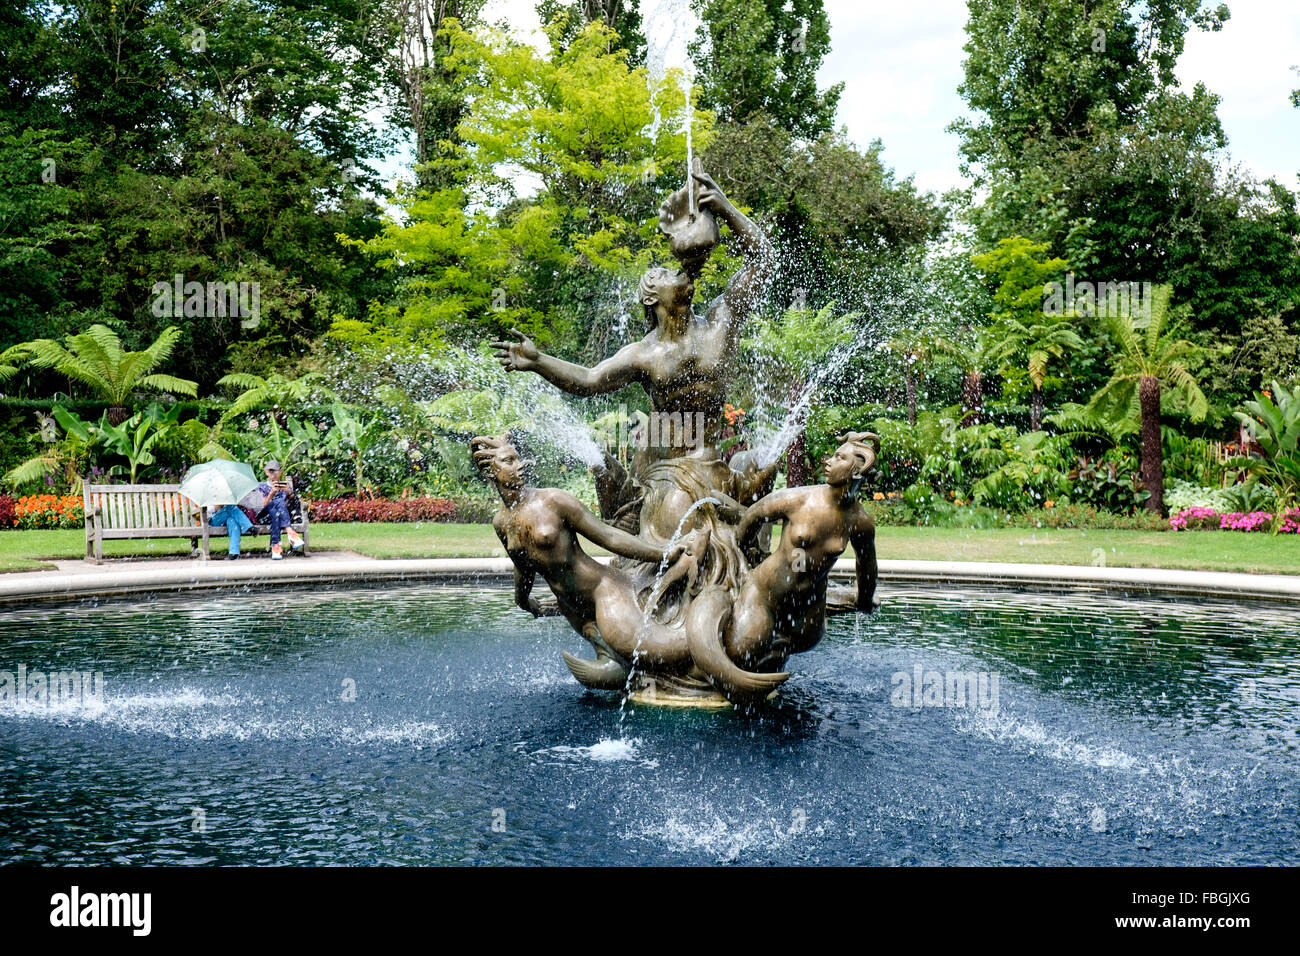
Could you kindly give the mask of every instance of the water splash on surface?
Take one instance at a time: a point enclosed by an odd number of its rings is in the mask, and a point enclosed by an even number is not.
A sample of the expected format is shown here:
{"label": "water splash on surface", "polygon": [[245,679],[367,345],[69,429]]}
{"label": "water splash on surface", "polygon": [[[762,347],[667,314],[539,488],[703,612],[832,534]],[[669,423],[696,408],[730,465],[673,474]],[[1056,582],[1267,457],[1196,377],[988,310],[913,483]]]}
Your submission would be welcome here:
{"label": "water splash on surface", "polygon": [[642,740],[638,738],[601,738],[597,743],[587,746],[559,745],[535,752],[539,755],[552,755],[567,761],[583,763],[614,763],[634,761],[648,768],[657,768],[659,764],[657,760],[641,757]]}

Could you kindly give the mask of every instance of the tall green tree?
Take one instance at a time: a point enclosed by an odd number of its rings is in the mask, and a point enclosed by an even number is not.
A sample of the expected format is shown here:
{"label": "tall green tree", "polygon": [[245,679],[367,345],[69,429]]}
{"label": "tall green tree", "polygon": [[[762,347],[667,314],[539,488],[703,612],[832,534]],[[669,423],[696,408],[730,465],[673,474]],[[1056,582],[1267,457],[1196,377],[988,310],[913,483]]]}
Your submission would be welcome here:
{"label": "tall green tree", "polygon": [[[446,26],[470,109],[459,129],[469,174],[458,184],[434,191],[409,191],[398,196],[405,213],[372,238],[350,240],[396,277],[399,294],[376,306],[367,325],[338,323],[332,336],[360,344],[376,324],[403,329],[432,343],[482,338],[518,327],[540,342],[580,343],[589,335],[597,308],[609,311],[618,299],[607,291],[613,279],[632,285],[656,255],[667,256],[655,226],[659,203],[667,189],[680,185],[685,167],[685,135],[672,124],[662,124],[653,137],[649,125],[656,104],[665,116],[683,112],[685,91],[677,73],[652,90],[644,67],[635,67],[604,23],[592,22],[567,44],[558,42],[545,52],[493,29]],[[695,115],[695,141],[708,144],[712,115],[702,110]],[[548,29],[557,37],[564,25],[554,21]]]}
{"label": "tall green tree", "polygon": [[638,0],[542,0],[535,6],[542,24],[558,23],[559,29],[552,36],[551,42],[561,48],[566,47],[579,36],[588,24],[597,22],[610,30],[609,43],[616,43],[628,52],[628,62],[635,67],[644,64],[646,56],[646,46]]}
{"label": "tall green tree", "polygon": [[1183,90],[1174,73],[1190,30],[1219,31],[1229,15],[1226,5],[1189,0],[1148,3],[1143,0],[970,0],[963,96],[975,114],[952,124],[962,139],[963,166],[987,197],[970,212],[981,252],[1008,236],[1023,235],[1069,260],[1081,279],[1169,282],[1177,298],[1191,306],[1195,327],[1211,336],[1230,336],[1249,316],[1279,314],[1292,321],[1300,304],[1300,258],[1293,253],[1300,234],[1296,194],[1274,182],[1255,183],[1225,165],[1221,151],[1227,142],[1217,115],[1218,97],[1200,83]]}
{"label": "tall green tree", "polygon": [[30,39],[24,55],[9,58],[16,70],[0,118],[0,176],[16,210],[0,243],[0,278],[19,277],[0,298],[0,345],[23,338],[54,338],[99,322],[115,329],[132,348],[150,342],[177,316],[158,308],[155,283],[249,282],[260,285],[260,315],[247,325],[223,315],[190,317],[174,353],[179,372],[208,384],[229,365],[265,369],[304,353],[337,314],[361,315],[380,278],[360,255],[339,245],[337,233],[367,234],[378,227],[378,206],[361,191],[378,185],[364,164],[384,143],[366,114],[378,103],[382,40],[372,26],[379,0],[237,0],[215,5],[192,0],[104,0],[64,5],[22,0],[19,17],[0,22],[0,29]]}
{"label": "tall green tree", "polygon": [[939,336],[934,340],[933,347],[937,357],[955,366],[961,373],[961,401],[963,410],[962,427],[982,424],[984,417],[984,405],[985,377],[1000,364],[1003,352],[1003,341],[991,328],[975,328],[960,336]]}
{"label": "tall green tree", "polygon": [[1145,500],[1148,511],[1164,513],[1164,482],[1161,422],[1162,398],[1166,390],[1173,406],[1186,411],[1194,421],[1204,419],[1210,405],[1197,380],[1196,370],[1208,353],[1205,349],[1179,336],[1171,307],[1172,287],[1167,284],[1154,287],[1152,300],[1145,310],[1104,309],[1101,317],[1115,347],[1111,378],[1093,397],[1084,412],[1108,418],[1136,418],[1140,423],[1142,481],[1150,496]]}
{"label": "tall green tree", "polygon": [[714,111],[721,123],[743,123],[762,113],[793,136],[812,139],[831,131],[843,83],[819,91],[816,73],[830,46],[830,22],[821,0],[694,0],[693,4],[700,21],[700,34],[689,47],[692,61],[698,65],[702,107]]}
{"label": "tall green tree", "polygon": [[742,123],[720,124],[703,156],[707,169],[735,201],[751,209],[773,238],[783,265],[773,284],[772,299],[778,303],[818,309],[833,300],[857,309],[865,306],[863,277],[872,275],[888,260],[917,251],[941,232],[946,218],[934,195],[919,192],[910,178],[899,179],[882,159],[883,145],[878,141],[861,151],[842,133],[827,133],[811,142],[800,141],[763,112]]}
{"label": "tall green tree", "polygon": [[414,172],[422,188],[435,189],[454,184],[465,173],[458,159],[459,126],[468,108],[453,63],[452,36],[442,26],[453,21],[468,28],[478,22],[486,0],[385,0],[375,21],[375,35],[386,40],[382,66],[386,87],[390,92],[388,119],[411,137],[414,156]]}
{"label": "tall green tree", "polygon": [[1044,410],[1044,389],[1051,367],[1069,352],[1083,347],[1083,341],[1072,326],[1073,316],[1048,312],[1044,303],[1045,285],[1050,282],[1062,280],[1069,263],[1059,257],[1043,259],[1048,247],[1046,243],[1034,244],[1020,235],[1001,240],[993,250],[973,256],[973,263],[998,284],[993,296],[995,311],[990,314],[997,346],[994,352],[1003,365],[1002,372],[1006,377],[1010,366],[1020,363],[1029,381],[1031,393],[1031,431],[1041,430]]}
{"label": "tall green tree", "polygon": [[933,360],[932,338],[924,330],[910,329],[889,340],[886,344],[886,348],[901,360],[904,375],[905,393],[909,425],[915,425],[917,418],[917,389],[918,379]]}

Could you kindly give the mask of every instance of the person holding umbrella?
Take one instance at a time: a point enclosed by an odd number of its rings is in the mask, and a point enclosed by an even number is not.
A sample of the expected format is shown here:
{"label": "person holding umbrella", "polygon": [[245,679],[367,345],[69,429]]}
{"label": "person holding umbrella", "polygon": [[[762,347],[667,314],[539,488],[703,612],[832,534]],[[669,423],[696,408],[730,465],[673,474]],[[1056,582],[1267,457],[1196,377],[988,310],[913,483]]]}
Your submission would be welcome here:
{"label": "person holding umbrella", "polygon": [[237,503],[258,487],[257,479],[249,465],[224,459],[217,459],[193,467],[187,471],[180,484],[180,493],[194,502],[201,508],[206,507],[212,512],[209,518],[209,525],[226,527],[228,536],[227,559],[234,560],[240,557],[241,535],[253,529],[253,524]]}

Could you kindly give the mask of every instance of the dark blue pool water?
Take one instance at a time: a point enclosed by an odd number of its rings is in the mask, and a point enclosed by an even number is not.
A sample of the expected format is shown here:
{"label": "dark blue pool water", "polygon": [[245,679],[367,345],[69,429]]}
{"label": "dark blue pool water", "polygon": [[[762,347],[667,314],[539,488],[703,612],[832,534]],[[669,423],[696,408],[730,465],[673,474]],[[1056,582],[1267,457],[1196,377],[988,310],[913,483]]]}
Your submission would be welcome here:
{"label": "dark blue pool water", "polygon": [[[1282,607],[993,592],[887,589],[885,606],[871,619],[835,618],[824,644],[795,660],[782,697],[757,715],[628,708],[574,684],[558,653],[587,651],[560,620],[532,621],[501,591],[418,586],[391,589],[166,596],[146,602],[0,611],[0,670],[103,672],[103,702],[0,701],[0,862],[131,864],[650,863],[1087,864],[1300,864],[1300,611]],[[920,674],[984,673],[985,706],[913,706],[908,681]]]}

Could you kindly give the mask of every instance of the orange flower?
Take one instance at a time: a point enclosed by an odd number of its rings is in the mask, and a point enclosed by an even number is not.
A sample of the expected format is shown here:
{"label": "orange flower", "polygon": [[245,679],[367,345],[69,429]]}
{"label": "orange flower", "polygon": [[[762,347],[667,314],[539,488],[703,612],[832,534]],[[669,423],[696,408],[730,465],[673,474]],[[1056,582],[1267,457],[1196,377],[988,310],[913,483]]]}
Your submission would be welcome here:
{"label": "orange flower", "polygon": [[1044,502],[1044,508],[1049,509],[1053,507],[1055,503],[1054,500],[1049,499]]}
{"label": "orange flower", "polygon": [[885,495],[880,492],[875,492],[873,495],[873,500],[881,501],[885,499]]}

